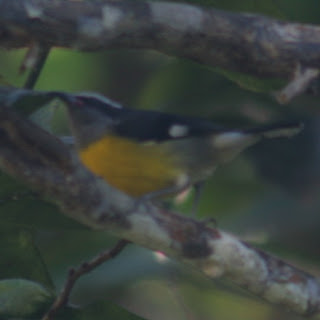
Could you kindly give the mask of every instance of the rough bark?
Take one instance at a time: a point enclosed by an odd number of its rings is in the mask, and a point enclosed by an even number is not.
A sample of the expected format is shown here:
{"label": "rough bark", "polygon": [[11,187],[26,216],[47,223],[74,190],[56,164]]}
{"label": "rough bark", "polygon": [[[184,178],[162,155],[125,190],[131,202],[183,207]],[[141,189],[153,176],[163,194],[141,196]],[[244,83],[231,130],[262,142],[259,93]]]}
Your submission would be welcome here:
{"label": "rough bark", "polygon": [[[223,277],[259,296],[273,303],[282,305],[294,312],[304,315],[318,314],[320,309],[320,285],[317,278],[277,258],[238,240],[237,238],[223,231],[188,217],[159,208],[149,203],[138,201],[111,187],[84,168],[73,153],[59,140],[27,120],[20,117],[11,108],[0,106],[0,169],[22,181],[59,206],[63,213],[93,228],[106,231],[152,250],[159,250],[178,261],[190,265],[211,278]],[[3,104],[9,105],[11,89],[1,89],[0,94],[3,98]]]}
{"label": "rough bark", "polygon": [[35,42],[47,45],[83,50],[101,50],[113,48],[138,48],[155,50],[168,54],[193,60],[210,66],[219,67],[233,71],[238,71],[261,77],[272,77],[288,79],[294,76],[298,67],[302,69],[318,69],[320,65],[320,26],[286,22],[268,18],[260,15],[231,13],[210,8],[178,3],[152,1],[108,0],[102,2],[53,0],[0,0],[0,46],[7,48],[28,46]]}

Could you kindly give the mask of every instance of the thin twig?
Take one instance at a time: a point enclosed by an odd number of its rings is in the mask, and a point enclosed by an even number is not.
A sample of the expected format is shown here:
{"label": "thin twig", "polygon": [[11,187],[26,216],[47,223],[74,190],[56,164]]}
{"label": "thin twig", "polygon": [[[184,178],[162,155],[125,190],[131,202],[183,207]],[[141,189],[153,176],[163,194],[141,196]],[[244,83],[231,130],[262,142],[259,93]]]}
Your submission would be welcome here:
{"label": "thin twig", "polygon": [[36,44],[31,47],[27,53],[25,58],[21,66],[20,71],[23,72],[27,69],[30,69],[28,76],[24,85],[25,90],[26,89],[30,89],[34,88],[35,84],[39,77],[41,70],[42,70],[48,56],[50,52],[50,46],[49,46],[45,44]]}
{"label": "thin twig", "polygon": [[311,82],[319,76],[320,69],[310,68],[303,68],[299,63],[295,70],[294,77],[281,91],[276,93],[275,96],[278,102],[282,104],[285,104],[291,101],[295,97],[304,92],[309,86]]}
{"label": "thin twig", "polygon": [[43,320],[48,320],[53,319],[54,315],[68,303],[69,297],[72,290],[77,280],[83,275],[90,272],[92,270],[103,263],[111,259],[116,257],[125,247],[130,242],[124,239],[120,239],[113,248],[108,250],[101,253],[90,261],[82,264],[77,268],[70,269],[67,279],[63,288],[61,292],[53,304],[43,318]]}

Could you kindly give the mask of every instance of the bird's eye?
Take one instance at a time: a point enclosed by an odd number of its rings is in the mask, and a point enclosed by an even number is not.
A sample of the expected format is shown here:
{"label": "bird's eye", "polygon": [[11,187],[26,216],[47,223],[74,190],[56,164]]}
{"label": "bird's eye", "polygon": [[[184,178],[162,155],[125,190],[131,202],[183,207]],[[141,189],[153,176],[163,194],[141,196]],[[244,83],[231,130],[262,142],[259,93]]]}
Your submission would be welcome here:
{"label": "bird's eye", "polygon": [[81,107],[85,105],[84,101],[82,101],[84,100],[80,98],[76,98],[75,103],[76,106]]}

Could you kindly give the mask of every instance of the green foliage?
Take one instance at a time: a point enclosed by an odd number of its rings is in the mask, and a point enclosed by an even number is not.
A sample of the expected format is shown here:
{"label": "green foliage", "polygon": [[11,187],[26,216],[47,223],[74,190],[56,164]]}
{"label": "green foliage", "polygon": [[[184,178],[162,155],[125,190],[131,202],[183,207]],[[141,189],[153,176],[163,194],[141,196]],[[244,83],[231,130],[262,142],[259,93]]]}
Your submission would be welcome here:
{"label": "green foliage", "polygon": [[0,318],[5,317],[5,319],[12,318],[28,318],[41,315],[52,302],[53,300],[53,296],[51,292],[38,283],[32,281],[21,279],[0,280]]}
{"label": "green foliage", "polygon": [[233,72],[219,68],[213,68],[216,72],[224,76],[228,79],[238,84],[241,88],[249,90],[255,92],[273,92],[282,88],[286,84],[286,80],[276,79],[263,79],[249,75],[237,72]]}
{"label": "green foliage", "polygon": [[0,274],[2,279],[11,278],[22,278],[37,281],[50,288],[53,287],[52,281],[44,264],[40,253],[35,245],[33,238],[32,233],[26,230],[15,228],[8,228],[8,226],[1,224],[0,243],[0,250],[2,258],[0,261]]}
{"label": "green foliage", "polygon": [[62,314],[57,316],[57,320],[84,320],[90,319],[101,320],[108,319],[131,320],[143,320],[143,318],[133,314],[118,306],[113,303],[106,301],[98,301],[81,309],[73,309],[69,308],[65,310],[64,309]]}

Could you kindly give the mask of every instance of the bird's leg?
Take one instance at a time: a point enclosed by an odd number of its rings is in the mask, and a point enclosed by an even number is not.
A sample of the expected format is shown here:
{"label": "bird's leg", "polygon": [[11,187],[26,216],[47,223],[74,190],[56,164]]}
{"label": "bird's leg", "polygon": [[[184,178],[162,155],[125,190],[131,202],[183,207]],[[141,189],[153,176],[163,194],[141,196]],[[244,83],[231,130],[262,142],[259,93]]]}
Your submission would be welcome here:
{"label": "bird's leg", "polygon": [[205,185],[205,181],[201,181],[199,182],[198,182],[193,185],[194,189],[194,194],[192,206],[191,211],[190,213],[192,217],[196,217],[199,207],[201,195],[202,195]]}

